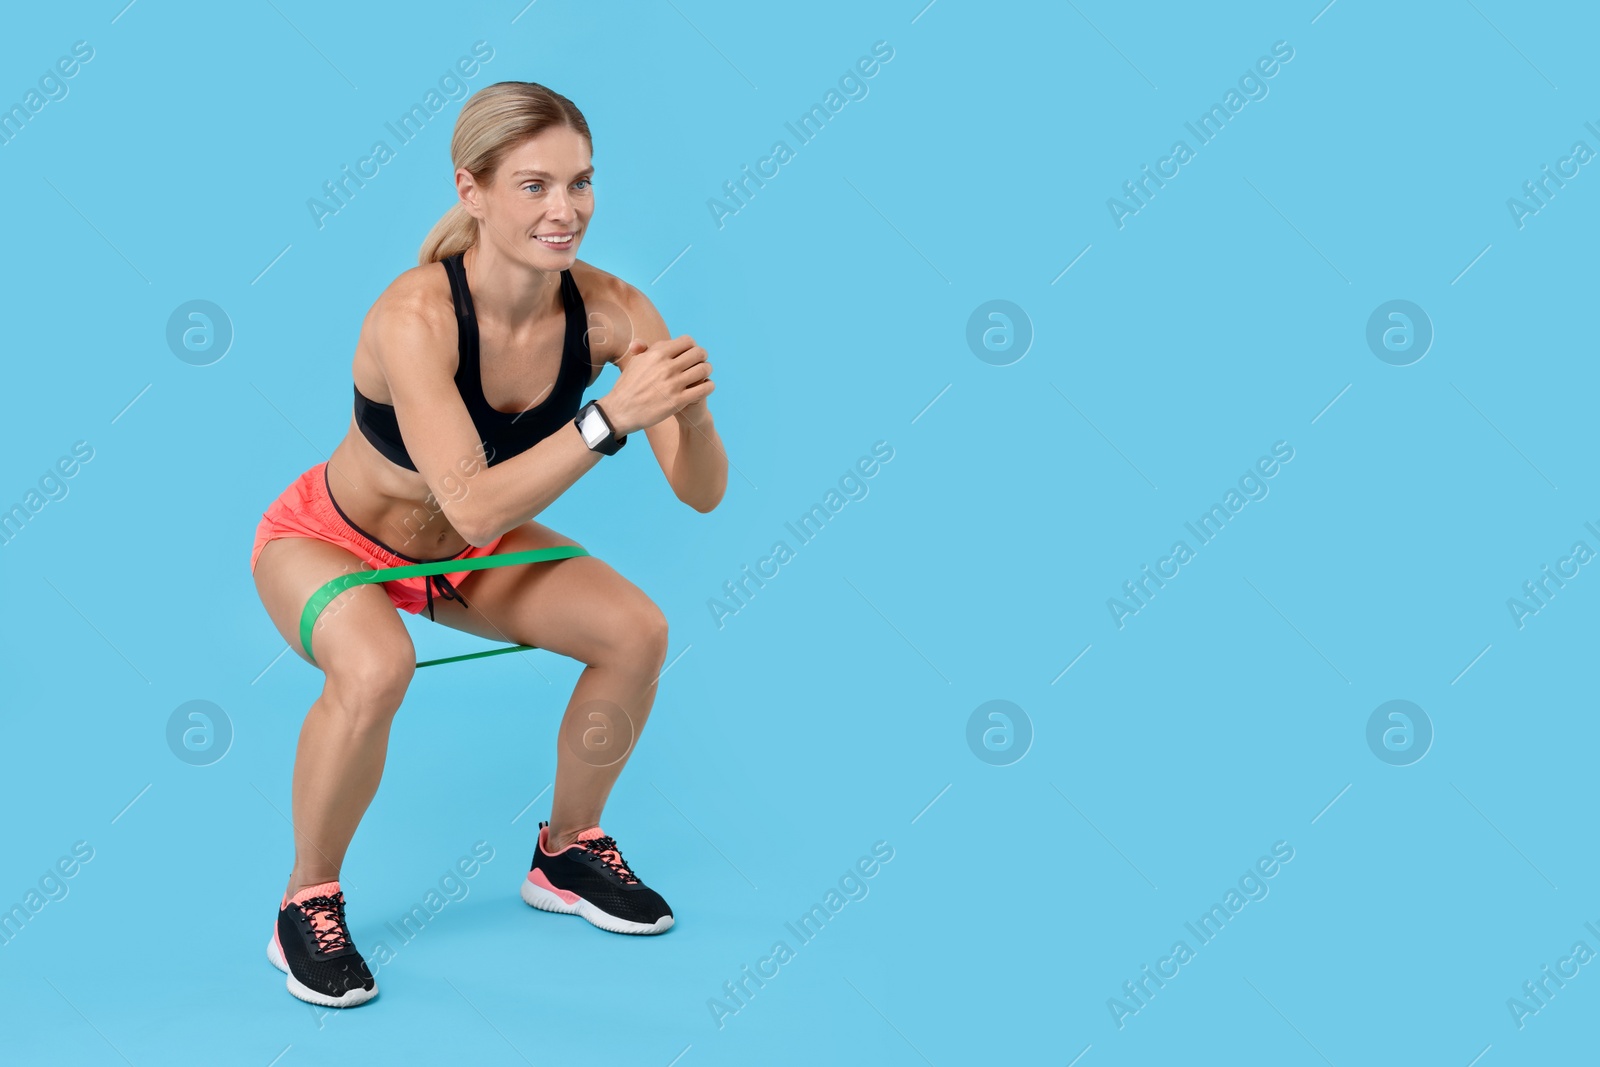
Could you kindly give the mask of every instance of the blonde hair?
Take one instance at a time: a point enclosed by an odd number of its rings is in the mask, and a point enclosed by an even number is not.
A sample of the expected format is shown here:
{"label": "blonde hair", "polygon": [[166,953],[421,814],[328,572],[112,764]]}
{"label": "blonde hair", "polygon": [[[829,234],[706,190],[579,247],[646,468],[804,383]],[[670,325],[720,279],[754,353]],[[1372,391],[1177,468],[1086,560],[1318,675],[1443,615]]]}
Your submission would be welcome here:
{"label": "blonde hair", "polygon": [[[457,117],[451,143],[451,153],[454,169],[466,169],[480,184],[489,182],[506,156],[520,144],[552,127],[565,126],[580,134],[592,147],[592,139],[584,115],[569,99],[538,83],[507,81],[486,86],[472,95]],[[477,242],[478,223],[458,200],[433,227],[420,248],[418,266],[440,261],[469,249]]]}

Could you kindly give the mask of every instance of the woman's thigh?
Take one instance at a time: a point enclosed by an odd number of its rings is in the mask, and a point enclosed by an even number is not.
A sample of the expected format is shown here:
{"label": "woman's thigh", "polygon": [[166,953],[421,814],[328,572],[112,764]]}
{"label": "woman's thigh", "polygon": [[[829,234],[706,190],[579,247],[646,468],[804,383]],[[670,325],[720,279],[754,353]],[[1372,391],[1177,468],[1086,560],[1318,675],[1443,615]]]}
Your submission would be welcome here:
{"label": "woman's thigh", "polygon": [[[368,690],[388,691],[397,686],[402,693],[415,667],[415,648],[394,604],[378,584],[362,584],[340,593],[319,615],[311,638],[317,664],[332,682],[348,682]],[[279,537],[265,543],[253,574],[261,600],[281,636],[302,659],[307,659],[300,638],[300,621],[304,606],[318,588],[342,574],[371,569],[370,564],[337,545],[310,537]]]}
{"label": "woman's thigh", "polygon": [[[614,653],[657,656],[665,652],[667,623],[663,614],[643,591],[596,556],[582,556],[475,571],[457,586],[468,605],[435,599],[435,622],[493,640],[529,645],[593,664]],[[496,555],[577,542],[531,519],[507,533],[496,549]]]}

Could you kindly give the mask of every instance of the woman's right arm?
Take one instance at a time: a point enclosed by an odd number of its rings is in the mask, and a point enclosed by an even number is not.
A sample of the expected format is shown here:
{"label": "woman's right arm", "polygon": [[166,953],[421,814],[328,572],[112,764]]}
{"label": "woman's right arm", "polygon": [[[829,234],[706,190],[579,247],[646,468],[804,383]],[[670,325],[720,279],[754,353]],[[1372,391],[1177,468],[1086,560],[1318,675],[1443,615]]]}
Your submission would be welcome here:
{"label": "woman's right arm", "polygon": [[[571,421],[525,451],[490,468],[486,462],[479,437],[453,380],[458,331],[450,304],[396,298],[374,310],[372,328],[380,365],[390,387],[399,427],[408,452],[452,526],[473,545],[481,547],[543,511],[605,456],[589,448]],[[618,360],[621,375],[599,405],[620,436],[652,427],[707,391],[694,369],[705,353],[687,335],[676,338],[661,337]]]}
{"label": "woman's right arm", "polygon": [[[409,454],[450,524],[471,544],[480,548],[549,505],[604,456],[588,448],[575,428],[560,429],[521,454],[492,468],[485,462],[482,443],[453,379],[458,326],[448,305],[445,314],[421,301],[393,299],[374,308],[371,326],[377,359],[388,383],[401,435]],[[533,509],[514,521],[505,508],[511,502],[518,513]]]}

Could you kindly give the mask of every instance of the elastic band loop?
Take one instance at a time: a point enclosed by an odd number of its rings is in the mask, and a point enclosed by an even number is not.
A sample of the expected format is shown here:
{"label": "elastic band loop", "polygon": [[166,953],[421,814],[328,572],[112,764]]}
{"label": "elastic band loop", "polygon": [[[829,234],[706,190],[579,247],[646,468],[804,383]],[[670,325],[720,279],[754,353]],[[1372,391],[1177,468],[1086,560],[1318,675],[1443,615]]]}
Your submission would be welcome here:
{"label": "elastic band loop", "polygon": [[[303,609],[299,630],[302,646],[312,663],[316,663],[312,650],[312,637],[317,619],[325,608],[342,592],[360,585],[419,576],[447,574],[590,555],[582,546],[556,546],[547,548],[461,559],[451,559],[387,568],[351,572],[332,579],[314,592]],[[421,667],[509,652],[528,650],[534,646],[512,645],[487,651],[420,662],[416,666]]]}

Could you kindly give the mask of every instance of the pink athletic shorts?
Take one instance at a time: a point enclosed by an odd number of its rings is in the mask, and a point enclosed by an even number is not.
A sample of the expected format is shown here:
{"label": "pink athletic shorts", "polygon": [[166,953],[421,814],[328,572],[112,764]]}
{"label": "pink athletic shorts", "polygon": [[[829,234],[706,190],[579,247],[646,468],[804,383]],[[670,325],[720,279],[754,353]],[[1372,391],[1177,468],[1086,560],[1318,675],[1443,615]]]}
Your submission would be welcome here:
{"label": "pink athletic shorts", "polygon": [[[278,537],[311,537],[340,546],[378,569],[432,561],[401,554],[356,527],[331,498],[324,461],[304,472],[265,510],[257,527],[250,563],[252,574],[265,543]],[[454,586],[473,571],[465,571],[453,574],[420,576],[379,583],[397,608],[417,615],[426,609],[432,619],[432,603],[436,592],[443,599],[454,599],[466,605]],[[484,547],[468,546],[463,552],[448,559],[466,559],[493,554],[503,537]]]}

